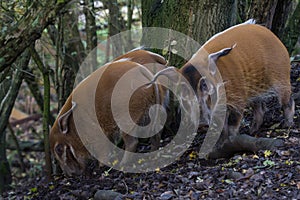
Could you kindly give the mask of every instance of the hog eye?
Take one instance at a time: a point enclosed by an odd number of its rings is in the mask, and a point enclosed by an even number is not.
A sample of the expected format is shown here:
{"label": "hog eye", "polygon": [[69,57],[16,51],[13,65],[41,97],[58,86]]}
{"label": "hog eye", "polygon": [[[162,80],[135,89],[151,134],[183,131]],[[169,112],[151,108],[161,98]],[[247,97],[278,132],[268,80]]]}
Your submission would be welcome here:
{"label": "hog eye", "polygon": [[200,82],[200,89],[203,93],[203,91],[208,91],[208,87],[205,81],[205,79],[201,79]]}
{"label": "hog eye", "polygon": [[62,144],[58,144],[57,146],[56,144],[55,151],[60,157],[63,153],[64,151],[64,146]]}

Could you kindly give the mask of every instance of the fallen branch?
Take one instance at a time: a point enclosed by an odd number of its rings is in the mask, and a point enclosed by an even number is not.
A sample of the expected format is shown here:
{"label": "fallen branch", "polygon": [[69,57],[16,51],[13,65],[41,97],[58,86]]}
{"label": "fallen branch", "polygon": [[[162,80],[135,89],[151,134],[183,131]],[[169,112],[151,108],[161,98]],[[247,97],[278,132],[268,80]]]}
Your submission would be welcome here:
{"label": "fallen branch", "polygon": [[[38,113],[37,114],[33,114],[25,118],[17,120],[11,120],[10,123],[12,127],[26,123],[30,121],[38,121],[42,116],[42,114]],[[51,111],[52,116],[55,113],[57,113],[57,109],[55,109]]]}
{"label": "fallen branch", "polygon": [[221,144],[216,145],[216,146],[212,152],[207,156],[212,159],[223,158],[229,157],[236,153],[241,152],[256,152],[259,150],[269,150],[277,148],[281,146],[283,146],[283,140],[270,138],[256,138],[245,134],[241,134],[241,135],[234,136],[230,136],[229,139],[224,140]]}

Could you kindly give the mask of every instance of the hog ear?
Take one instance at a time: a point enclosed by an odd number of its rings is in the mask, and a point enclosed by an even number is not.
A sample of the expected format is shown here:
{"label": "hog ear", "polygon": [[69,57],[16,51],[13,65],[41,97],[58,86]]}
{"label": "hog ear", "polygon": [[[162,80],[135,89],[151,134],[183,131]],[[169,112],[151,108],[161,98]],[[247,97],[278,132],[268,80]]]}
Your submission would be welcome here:
{"label": "hog ear", "polygon": [[67,111],[67,112],[63,114],[59,117],[58,122],[59,131],[64,134],[66,134],[67,133],[69,128],[68,125],[69,118],[72,112],[76,105],[76,103],[72,101],[72,105],[71,109]]}
{"label": "hog ear", "polygon": [[[233,45],[233,46],[229,48],[225,48],[217,52],[213,53],[209,55],[209,69],[211,74],[214,75],[216,72],[216,63],[219,58],[228,54],[229,54],[232,49],[236,47],[236,44]],[[213,61],[214,63],[211,62]]]}

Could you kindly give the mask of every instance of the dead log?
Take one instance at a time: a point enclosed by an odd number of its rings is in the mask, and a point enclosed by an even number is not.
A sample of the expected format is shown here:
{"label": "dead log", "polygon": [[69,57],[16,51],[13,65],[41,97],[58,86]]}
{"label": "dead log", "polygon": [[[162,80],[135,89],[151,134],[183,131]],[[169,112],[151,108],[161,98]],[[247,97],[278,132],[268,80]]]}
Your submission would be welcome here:
{"label": "dead log", "polygon": [[208,158],[213,159],[221,158],[225,158],[233,156],[235,153],[244,152],[256,152],[260,150],[270,150],[278,148],[282,146],[283,146],[283,140],[279,139],[267,138],[257,138],[244,134],[240,134],[242,135],[231,136],[227,137],[229,138],[222,141],[219,141],[211,153],[209,153]]}

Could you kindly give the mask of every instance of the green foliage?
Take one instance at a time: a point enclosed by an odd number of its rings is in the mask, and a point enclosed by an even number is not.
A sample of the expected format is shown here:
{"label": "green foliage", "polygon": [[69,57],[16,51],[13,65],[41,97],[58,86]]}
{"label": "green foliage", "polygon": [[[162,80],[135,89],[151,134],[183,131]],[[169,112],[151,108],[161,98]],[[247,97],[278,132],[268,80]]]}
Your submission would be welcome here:
{"label": "green foliage", "polygon": [[65,2],[65,0],[57,0],[57,4],[61,4]]}
{"label": "green foliage", "polygon": [[275,162],[270,160],[265,160],[263,163],[264,166],[268,167],[272,168],[271,167],[275,166]]}

